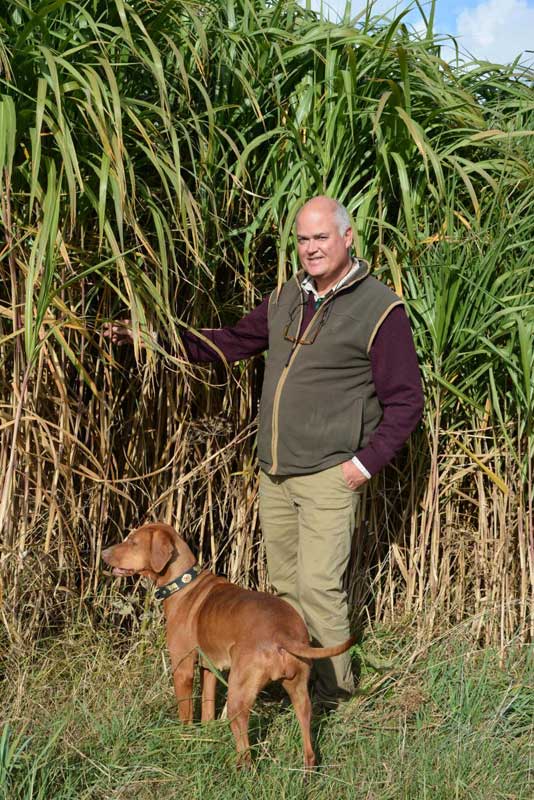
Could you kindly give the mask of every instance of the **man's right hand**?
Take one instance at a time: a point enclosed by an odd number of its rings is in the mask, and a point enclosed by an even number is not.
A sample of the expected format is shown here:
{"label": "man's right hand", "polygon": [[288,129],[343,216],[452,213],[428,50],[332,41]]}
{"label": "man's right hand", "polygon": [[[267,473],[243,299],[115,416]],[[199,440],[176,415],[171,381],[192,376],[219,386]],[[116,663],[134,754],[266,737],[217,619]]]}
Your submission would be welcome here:
{"label": "man's right hand", "polygon": [[102,329],[104,337],[110,339],[113,344],[121,345],[126,344],[132,344],[133,342],[132,324],[130,319],[116,320],[118,321],[104,323]]}

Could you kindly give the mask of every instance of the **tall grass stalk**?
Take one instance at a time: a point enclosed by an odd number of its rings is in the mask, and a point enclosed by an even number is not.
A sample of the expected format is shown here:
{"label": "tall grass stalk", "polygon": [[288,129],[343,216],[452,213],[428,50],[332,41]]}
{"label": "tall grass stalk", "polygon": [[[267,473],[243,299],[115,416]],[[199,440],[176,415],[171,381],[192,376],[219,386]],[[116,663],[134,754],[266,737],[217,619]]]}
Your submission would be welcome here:
{"label": "tall grass stalk", "polygon": [[[466,69],[444,62],[430,13],[424,35],[407,29],[403,14],[391,22],[367,12],[335,26],[290,0],[254,0],[191,2],[78,0],[53,5],[21,0],[0,14],[0,171],[4,241],[0,254],[0,421],[2,618],[11,641],[73,618],[82,604],[105,612],[124,590],[101,576],[100,549],[146,518],[162,518],[176,525],[210,565],[244,584],[265,586],[266,576],[257,519],[254,428],[263,363],[200,369],[184,361],[179,332],[233,321],[297,267],[291,228],[299,202],[320,191],[337,196],[353,214],[358,252],[406,299],[420,357],[427,401],[424,425],[397,462],[369,485],[349,580],[355,613],[388,620],[414,614],[427,629],[469,616],[482,642],[533,636],[534,534],[532,526],[533,372],[532,71],[479,63]],[[136,341],[133,353],[113,350],[101,333],[105,320],[130,316]],[[136,615],[144,600],[135,585],[131,598]]]}

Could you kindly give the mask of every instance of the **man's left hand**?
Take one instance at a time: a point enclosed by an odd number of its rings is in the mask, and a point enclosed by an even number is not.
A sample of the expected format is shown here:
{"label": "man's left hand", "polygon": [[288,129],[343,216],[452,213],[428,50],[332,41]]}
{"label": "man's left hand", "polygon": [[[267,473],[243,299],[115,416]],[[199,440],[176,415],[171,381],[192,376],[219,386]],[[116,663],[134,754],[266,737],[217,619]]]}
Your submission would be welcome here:
{"label": "man's left hand", "polygon": [[350,460],[342,463],[342,469],[346,484],[351,490],[355,490],[368,480],[353,462]]}

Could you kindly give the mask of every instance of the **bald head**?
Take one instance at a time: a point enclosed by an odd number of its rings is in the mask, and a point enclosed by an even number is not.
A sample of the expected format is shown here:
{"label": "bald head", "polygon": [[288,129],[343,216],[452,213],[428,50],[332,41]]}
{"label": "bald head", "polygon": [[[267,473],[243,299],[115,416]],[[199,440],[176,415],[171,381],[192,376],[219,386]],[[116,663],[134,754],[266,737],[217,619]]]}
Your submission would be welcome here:
{"label": "bald head", "polygon": [[298,228],[298,221],[301,214],[309,212],[325,217],[333,217],[337,225],[340,235],[344,235],[347,229],[351,228],[351,222],[350,217],[345,207],[335,199],[323,195],[319,195],[312,198],[303,205],[297,214],[296,219],[296,224]]}

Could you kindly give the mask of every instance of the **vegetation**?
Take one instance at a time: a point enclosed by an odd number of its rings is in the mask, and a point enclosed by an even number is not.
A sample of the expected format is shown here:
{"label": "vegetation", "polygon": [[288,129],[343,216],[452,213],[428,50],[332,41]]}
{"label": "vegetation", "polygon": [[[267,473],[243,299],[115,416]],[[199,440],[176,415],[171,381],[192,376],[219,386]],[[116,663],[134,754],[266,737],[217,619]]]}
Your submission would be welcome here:
{"label": "vegetation", "polygon": [[514,647],[499,668],[497,649],[474,649],[463,625],[421,648],[403,627],[369,630],[363,649],[374,666],[363,661],[359,695],[335,715],[314,721],[314,737],[322,762],[304,785],[300,733],[292,710],[282,709],[272,692],[257,703],[252,720],[255,740],[252,771],[236,771],[234,742],[227,721],[185,727],[178,725],[168,663],[160,658],[161,640],[137,634],[130,642],[111,629],[103,634],[79,625],[65,635],[43,643],[31,659],[26,656],[11,659],[7,669],[10,687],[3,707],[11,721],[0,739],[0,800],[120,800],[186,796],[208,800],[287,798],[291,800],[413,800],[427,798],[434,800],[529,800],[534,788],[532,745],[534,710],[534,664],[528,648]]}
{"label": "vegetation", "polygon": [[[433,26],[433,2],[421,36],[406,28],[403,14],[393,21],[378,18],[370,7],[336,27],[291,0],[130,0],[15,0],[0,7],[0,358],[0,597],[3,686],[0,743],[0,800],[150,798],[176,793],[205,798],[444,798],[527,800],[533,793],[532,754],[534,707],[532,650],[525,646],[534,633],[533,426],[534,349],[532,72],[518,65],[447,64]],[[146,518],[173,522],[211,567],[246,585],[267,585],[256,507],[255,419],[263,362],[213,368],[191,367],[182,356],[180,330],[232,322],[297,266],[290,231],[301,200],[322,191],[340,198],[353,214],[358,250],[407,302],[428,398],[423,424],[397,462],[369,484],[348,578],[356,621],[367,620],[366,635],[354,655],[361,664],[360,695],[337,715],[314,722],[322,766],[303,787],[300,736],[293,716],[268,695],[256,706],[254,770],[236,773],[233,741],[226,721],[184,730],[177,723],[159,610],[140,583],[111,582],[101,569],[100,549]],[[104,321],[131,316],[135,337],[133,353],[113,347],[101,336]]]}
{"label": "vegetation", "polygon": [[[336,27],[290,0],[207,0],[200,2],[149,0],[17,0],[0,10],[0,179],[3,246],[0,255],[0,495],[2,617],[9,642],[16,643],[76,618],[81,607],[103,615],[126,591],[101,574],[100,549],[143,520],[160,518],[177,525],[212,567],[245,584],[266,585],[255,503],[255,419],[262,363],[204,370],[185,363],[180,345],[180,330],[234,321],[297,266],[291,236],[295,211],[304,198],[325,191],[345,202],[354,218],[358,253],[372,260],[376,274],[405,296],[420,356],[427,400],[424,424],[398,462],[370,483],[349,577],[355,613],[390,622],[412,616],[427,630],[469,618],[476,639],[505,647],[516,636],[525,641],[533,634],[534,542],[532,503],[534,320],[533,288],[533,73],[517,64],[456,66],[443,61],[430,16],[421,36],[406,28],[402,14],[392,22],[374,16],[372,6]],[[101,336],[104,321],[125,316],[132,318],[136,344],[133,352],[115,349]],[[132,586],[132,616],[140,616],[145,595]]]}

